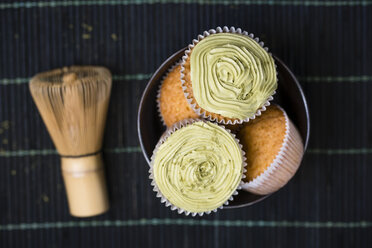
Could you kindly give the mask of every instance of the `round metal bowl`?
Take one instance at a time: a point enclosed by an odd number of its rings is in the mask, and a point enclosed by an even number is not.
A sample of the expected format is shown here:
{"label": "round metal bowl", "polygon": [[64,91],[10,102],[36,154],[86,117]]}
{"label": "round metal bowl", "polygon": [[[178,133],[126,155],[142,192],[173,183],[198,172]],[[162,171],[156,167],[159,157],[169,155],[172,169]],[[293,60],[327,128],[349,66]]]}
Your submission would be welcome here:
{"label": "round metal bowl", "polygon": [[[141,148],[144,156],[148,164],[150,164],[150,159],[153,151],[160,137],[166,128],[163,125],[158,114],[156,100],[157,94],[161,80],[169,68],[181,59],[186,49],[184,48],[170,56],[157,70],[150,79],[144,91],[140,102],[137,121],[138,134]],[[274,96],[274,101],[285,109],[289,117],[297,127],[302,137],[306,151],[309,138],[310,130],[310,122],[307,104],[302,88],[294,75],[281,60],[274,56],[277,67],[278,75],[278,87],[277,92]],[[235,199],[223,208],[235,208],[249,206],[258,202],[270,195],[257,195],[241,190],[238,195],[233,198]]]}

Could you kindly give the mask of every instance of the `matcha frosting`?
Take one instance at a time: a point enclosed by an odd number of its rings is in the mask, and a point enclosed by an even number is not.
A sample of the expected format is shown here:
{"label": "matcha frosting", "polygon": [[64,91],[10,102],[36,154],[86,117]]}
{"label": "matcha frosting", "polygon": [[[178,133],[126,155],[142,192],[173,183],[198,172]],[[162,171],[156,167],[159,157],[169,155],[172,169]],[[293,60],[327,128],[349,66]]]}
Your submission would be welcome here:
{"label": "matcha frosting", "polygon": [[230,118],[244,119],[254,116],[257,111],[274,93],[277,87],[276,67],[272,56],[266,51],[253,39],[245,35],[230,33],[217,33],[206,37],[199,42],[192,50],[190,58],[190,73],[194,97],[199,106],[205,110]]}
{"label": "matcha frosting", "polygon": [[241,181],[243,170],[243,161],[241,149],[236,141],[227,130],[215,124],[199,121],[181,128],[170,135],[163,144],[161,144],[156,152],[153,164],[153,174],[155,182],[163,196],[172,204],[180,209],[195,213],[199,213],[211,211],[221,206],[228,200],[238,187]]}

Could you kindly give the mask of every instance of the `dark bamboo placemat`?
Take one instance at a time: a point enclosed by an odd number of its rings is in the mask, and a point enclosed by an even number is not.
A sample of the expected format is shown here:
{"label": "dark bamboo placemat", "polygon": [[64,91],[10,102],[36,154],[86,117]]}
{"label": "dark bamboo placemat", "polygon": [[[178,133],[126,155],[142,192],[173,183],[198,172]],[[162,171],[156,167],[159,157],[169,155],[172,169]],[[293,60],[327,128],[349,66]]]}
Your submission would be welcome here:
{"label": "dark bamboo placemat", "polygon": [[[0,3],[0,247],[239,247],[369,247],[372,241],[372,199],[370,191],[372,187],[372,97],[372,48],[372,1],[232,1],[170,0],[94,1],[58,1],[22,2],[4,1]],[[136,129],[136,115],[141,94],[151,73],[170,55],[187,44],[202,31],[220,25],[240,27],[261,38],[275,55],[281,58],[299,78],[308,100],[311,117],[311,138],[308,151],[297,174],[287,186],[264,201],[251,207],[234,210],[223,210],[210,216],[193,218],[174,213],[163,206],[152,191],[148,177],[148,167],[140,151]],[[84,219],[73,218],[69,214],[59,164],[59,159],[29,93],[27,82],[37,72],[72,64],[104,65],[115,75],[104,145],[108,184],[111,201],[111,211],[101,216]]]}

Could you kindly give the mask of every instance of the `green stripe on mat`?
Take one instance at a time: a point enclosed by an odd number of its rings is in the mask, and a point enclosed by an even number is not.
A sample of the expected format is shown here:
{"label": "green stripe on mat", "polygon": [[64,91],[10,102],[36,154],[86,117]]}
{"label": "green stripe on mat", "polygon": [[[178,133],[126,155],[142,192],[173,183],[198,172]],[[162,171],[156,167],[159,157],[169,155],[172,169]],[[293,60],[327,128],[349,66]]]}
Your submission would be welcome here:
{"label": "green stripe on mat", "polygon": [[[298,77],[300,81],[307,82],[329,82],[327,83],[336,82],[367,82],[371,81],[372,83],[372,76],[370,75],[362,75],[360,76],[326,76],[322,77],[316,76]],[[113,75],[113,79],[114,81],[147,80],[153,75],[151,74],[145,74],[141,73],[139,74],[117,75]],[[7,85],[24,84],[29,82],[30,78],[12,78],[14,79],[6,78],[2,78],[4,79],[0,79],[0,85]]]}
{"label": "green stripe on mat", "polygon": [[[372,148],[363,148],[357,149],[352,148],[348,149],[308,149],[307,152],[309,154],[332,155],[355,155],[372,154]],[[0,157],[17,157],[32,156],[36,156],[57,155],[58,154],[56,150],[50,149],[41,149],[37,150],[16,150],[12,151],[0,150]],[[130,146],[126,147],[122,147],[107,149],[103,152],[116,154],[125,153],[134,153],[141,152],[141,148],[138,146]]]}
{"label": "green stripe on mat", "polygon": [[310,149],[306,152],[313,154],[317,154],[334,155],[350,155],[357,154],[355,155],[366,154],[372,154],[372,148],[361,148],[357,149]]}
{"label": "green stripe on mat", "polygon": [[[38,150],[18,150],[10,151],[0,150],[0,157],[15,157],[34,156],[58,155],[56,154],[58,154],[56,150],[50,149],[40,149]],[[117,154],[124,153],[132,153],[141,152],[141,148],[138,146],[129,146],[127,147],[121,147],[109,149],[105,149],[104,152]]]}
{"label": "green stripe on mat", "polygon": [[327,76],[322,77],[314,76],[303,77],[299,77],[297,78],[301,81],[312,82],[330,82],[328,83],[335,82],[365,82],[372,81],[372,76],[368,75],[363,75],[359,76],[333,76],[335,77]]}
{"label": "green stripe on mat", "polygon": [[58,154],[56,150],[50,149],[40,149],[38,150],[18,150],[10,151],[0,150],[0,157],[17,157],[32,156],[36,156],[40,155],[43,156],[50,155],[54,155]]}
{"label": "green stripe on mat", "polygon": [[301,221],[265,221],[261,220],[257,221],[231,220],[206,220],[184,219],[140,219],[138,220],[121,220],[85,221],[56,222],[34,223],[30,223],[12,224],[0,225],[0,231],[26,230],[49,229],[54,228],[58,229],[63,228],[72,228],[76,227],[80,228],[95,227],[121,227],[144,226],[171,226],[175,225],[192,226],[230,227],[263,227],[286,228],[290,227],[301,228],[365,228],[372,227],[372,222],[367,221],[351,222],[323,222]]}
{"label": "green stripe on mat", "polygon": [[151,78],[152,74],[133,74],[131,75],[113,75],[113,80],[116,81],[133,80],[146,80]]}
{"label": "green stripe on mat", "polygon": [[133,146],[129,147],[125,147],[109,149],[105,149],[104,151],[110,153],[129,153],[142,152],[141,147],[137,146]]}
{"label": "green stripe on mat", "polygon": [[224,5],[257,5],[280,6],[306,6],[321,7],[344,6],[367,6],[372,4],[372,2],[368,0],[360,1],[324,1],[316,0],[312,1],[288,0],[279,1],[267,0],[236,0],[232,1],[222,0],[93,0],[87,1],[48,1],[44,2],[40,1],[15,2],[11,3],[4,3],[0,4],[0,9],[34,8],[55,7],[66,7],[91,6],[96,5],[113,6],[128,5],[151,4],[176,4],[181,3],[188,4],[211,5],[215,5],[219,4]]}
{"label": "green stripe on mat", "polygon": [[28,83],[30,79],[31,78],[13,78],[11,79],[5,78],[1,79],[0,80],[0,85],[6,85],[17,84],[21,84]]}
{"label": "green stripe on mat", "polygon": [[[128,74],[126,75],[113,75],[113,80],[116,81],[120,81],[139,80],[146,80],[150,78],[152,74]],[[0,79],[0,85],[7,85],[20,84],[24,84],[28,83],[31,78],[12,78],[14,79],[7,78],[3,78],[5,79]]]}

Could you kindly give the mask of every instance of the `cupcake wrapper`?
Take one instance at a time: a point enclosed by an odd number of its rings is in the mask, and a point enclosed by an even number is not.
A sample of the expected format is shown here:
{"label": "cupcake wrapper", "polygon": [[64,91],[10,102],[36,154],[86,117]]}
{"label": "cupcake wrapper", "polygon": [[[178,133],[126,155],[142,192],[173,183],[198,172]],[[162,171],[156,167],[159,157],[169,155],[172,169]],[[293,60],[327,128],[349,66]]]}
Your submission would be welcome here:
{"label": "cupcake wrapper", "polygon": [[161,120],[162,123],[166,128],[167,126],[161,113],[160,106],[160,99],[161,89],[165,79],[171,71],[173,71],[175,67],[176,67],[182,63],[182,60],[180,60],[174,64],[167,70],[166,74],[162,77],[161,82],[158,89],[157,94],[156,103],[157,101],[157,108],[158,114]]}
{"label": "cupcake wrapper", "polygon": [[[274,91],[273,93],[267,100],[256,112],[253,116],[242,119],[233,119],[229,118],[226,122],[224,119],[219,120],[219,119],[214,117],[209,114],[204,110],[191,102],[195,99],[189,97],[189,94],[185,91],[187,88],[185,85],[184,65],[190,54],[192,49],[203,39],[208,36],[212,34],[221,33],[233,33],[245,35],[253,39],[266,51],[271,55],[267,47],[264,47],[264,43],[261,41],[251,33],[250,35],[247,31],[243,31],[239,28],[235,29],[235,27],[230,27],[224,26],[223,28],[219,27],[215,29],[211,29],[208,31],[204,31],[202,35],[198,35],[197,38],[192,41],[192,44],[189,44],[184,56],[182,57],[181,72],[181,78],[182,88],[184,91],[184,94],[188,102],[192,108],[197,114],[203,118],[226,125],[230,124],[232,125],[241,124],[257,117],[255,116],[260,116],[262,112],[266,110],[266,107],[268,107],[273,99],[273,95],[277,93]],[[278,74],[276,71],[276,75],[278,78]],[[274,68],[277,68],[276,63]]]}
{"label": "cupcake wrapper", "polygon": [[262,195],[269,194],[279,189],[285,185],[293,176],[297,170],[301,162],[304,152],[304,148],[301,137],[297,129],[292,122],[288,117],[286,113],[282,108],[278,106],[283,112],[285,117],[286,125],[286,130],[283,145],[274,160],[266,170],[261,174],[249,182],[244,183],[242,187],[245,190],[257,194]]}
{"label": "cupcake wrapper", "polygon": [[150,167],[149,172],[150,173],[149,177],[151,180],[151,184],[153,187],[153,191],[156,192],[156,197],[160,198],[162,203],[164,203],[166,207],[170,207],[172,211],[177,210],[178,214],[182,214],[183,212],[186,216],[190,215],[194,217],[197,215],[202,216],[205,214],[210,214],[211,212],[215,212],[219,209],[222,209],[224,205],[228,205],[229,201],[233,201],[233,196],[238,195],[238,190],[242,189],[242,186],[244,183],[243,179],[245,178],[246,169],[245,168],[247,164],[246,163],[245,153],[242,146],[237,138],[235,134],[231,133],[231,131],[223,126],[219,126],[228,131],[240,147],[241,153],[243,159],[242,168],[242,176],[241,181],[239,185],[228,200],[220,207],[210,211],[200,212],[190,212],[178,207],[174,205],[165,198],[162,194],[158,187],[154,178],[153,169],[156,154],[159,148],[166,140],[170,135],[179,129],[186,126],[196,122],[202,121],[203,122],[208,122],[201,119],[186,119],[176,123],[165,131],[158,142],[153,152],[151,159]]}

